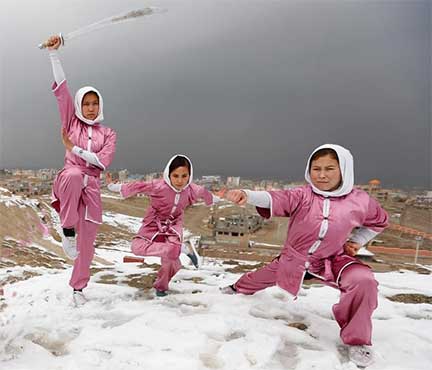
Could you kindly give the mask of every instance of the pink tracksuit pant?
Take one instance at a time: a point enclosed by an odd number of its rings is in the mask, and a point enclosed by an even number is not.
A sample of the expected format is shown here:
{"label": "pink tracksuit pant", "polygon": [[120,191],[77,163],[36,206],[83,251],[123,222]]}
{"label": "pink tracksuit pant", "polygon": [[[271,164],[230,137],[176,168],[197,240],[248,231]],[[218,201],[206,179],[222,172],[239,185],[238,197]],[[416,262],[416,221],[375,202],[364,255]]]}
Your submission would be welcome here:
{"label": "pink tracksuit pant", "polygon": [[181,245],[178,240],[174,241],[168,240],[164,242],[152,241],[138,237],[133,239],[132,244],[132,251],[135,255],[142,256],[154,256],[161,257],[161,266],[158,272],[157,278],[153,286],[156,290],[163,291],[168,290],[169,283],[172,278],[181,268],[179,257],[181,249]]}
{"label": "pink tracksuit pant", "polygon": [[[372,325],[371,317],[374,310],[377,306],[377,288],[378,284],[371,270],[366,266],[359,264],[352,264],[344,269],[339,282],[340,298],[338,303],[333,306],[333,310],[334,316],[341,329],[340,336],[343,342],[348,345],[371,345]],[[276,273],[279,266],[279,262],[276,258],[268,265],[256,271],[245,273],[235,284],[235,288],[239,293],[246,294],[251,294],[276,284]]]}
{"label": "pink tracksuit pant", "polygon": [[83,179],[84,175],[79,169],[72,167],[63,171],[57,179],[55,185],[55,192],[60,202],[60,211],[59,213],[62,227],[67,228],[75,228],[77,235],[77,247],[79,254],[74,263],[72,275],[69,284],[75,289],[82,289],[86,287],[90,278],[90,267],[94,254],[94,244],[99,226],[98,224],[85,220],[86,207],[82,200]]}

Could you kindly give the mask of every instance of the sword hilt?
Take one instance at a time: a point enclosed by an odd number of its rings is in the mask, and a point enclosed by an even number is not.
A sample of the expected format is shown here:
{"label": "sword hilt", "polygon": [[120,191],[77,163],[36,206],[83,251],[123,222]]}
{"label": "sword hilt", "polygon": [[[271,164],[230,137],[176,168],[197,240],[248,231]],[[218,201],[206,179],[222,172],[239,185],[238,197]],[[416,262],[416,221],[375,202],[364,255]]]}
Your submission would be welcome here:
{"label": "sword hilt", "polygon": [[[40,49],[44,49],[50,46],[52,46],[47,42],[49,41],[45,41],[45,42],[39,44],[38,47]],[[59,33],[58,37],[59,36],[61,40],[61,45],[64,46],[65,42],[64,38],[62,34],[63,33]]]}

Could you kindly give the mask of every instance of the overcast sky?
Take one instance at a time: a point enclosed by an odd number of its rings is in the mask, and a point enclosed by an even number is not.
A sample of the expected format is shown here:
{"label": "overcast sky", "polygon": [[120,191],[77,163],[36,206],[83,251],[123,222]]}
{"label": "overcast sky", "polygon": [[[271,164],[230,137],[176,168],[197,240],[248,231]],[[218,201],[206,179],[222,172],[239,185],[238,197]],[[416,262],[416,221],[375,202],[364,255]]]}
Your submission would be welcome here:
{"label": "overcast sky", "polygon": [[1,0],[0,168],[22,167],[33,168],[62,166],[64,149],[61,143],[56,102],[50,90],[52,75],[47,53],[36,48],[37,44],[56,32],[67,33],[106,17],[150,5],[166,8],[167,12],[120,25],[115,25],[70,41],[59,53],[73,94],[82,85],[93,85],[101,91],[104,98],[105,124],[118,132],[117,154],[111,168],[125,168],[142,173],[161,170],[173,153],[184,153],[190,156],[198,174],[216,174],[258,178],[302,180],[307,155],[317,146],[327,142],[340,144],[350,149],[355,157],[356,183],[364,182],[372,178],[380,178],[385,186],[418,186],[431,188],[431,1],[358,1],[186,0],[182,1],[44,0]]}

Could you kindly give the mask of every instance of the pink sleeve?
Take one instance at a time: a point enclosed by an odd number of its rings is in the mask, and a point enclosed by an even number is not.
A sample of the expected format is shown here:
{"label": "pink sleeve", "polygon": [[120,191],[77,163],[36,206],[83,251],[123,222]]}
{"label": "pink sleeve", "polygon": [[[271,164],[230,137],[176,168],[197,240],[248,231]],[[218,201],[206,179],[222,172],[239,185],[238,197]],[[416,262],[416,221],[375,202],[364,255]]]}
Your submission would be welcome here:
{"label": "pink sleeve", "polygon": [[59,86],[55,81],[52,86],[52,90],[57,100],[62,126],[64,128],[66,128],[67,132],[70,132],[72,121],[75,114],[75,110],[73,100],[68,87],[66,79]]}
{"label": "pink sleeve", "polygon": [[295,189],[276,191],[269,191],[271,198],[271,204],[270,209],[266,208],[256,207],[257,212],[264,218],[277,217],[290,217],[297,208],[301,203],[304,198],[304,188],[300,187]]}
{"label": "pink sleeve", "polygon": [[105,169],[110,166],[114,158],[115,153],[116,149],[116,132],[111,129],[110,128],[104,138],[104,144],[101,150],[98,152],[96,154],[100,162],[101,162]]}
{"label": "pink sleeve", "polygon": [[364,221],[362,226],[372,230],[376,232],[381,232],[387,227],[389,223],[388,216],[387,212],[383,209],[377,200],[369,196],[369,201],[367,213]]}
{"label": "pink sleeve", "polygon": [[150,195],[152,191],[153,187],[153,182],[149,182],[137,181],[135,182],[127,183],[122,185],[121,187],[121,191],[120,192],[123,197],[126,198],[133,196],[139,193],[143,193],[147,195]]}
{"label": "pink sleeve", "polygon": [[190,203],[192,204],[196,202],[200,199],[203,199],[206,205],[212,205],[213,203],[213,197],[212,193],[205,188],[205,187],[192,183],[190,185],[191,190],[190,197]]}

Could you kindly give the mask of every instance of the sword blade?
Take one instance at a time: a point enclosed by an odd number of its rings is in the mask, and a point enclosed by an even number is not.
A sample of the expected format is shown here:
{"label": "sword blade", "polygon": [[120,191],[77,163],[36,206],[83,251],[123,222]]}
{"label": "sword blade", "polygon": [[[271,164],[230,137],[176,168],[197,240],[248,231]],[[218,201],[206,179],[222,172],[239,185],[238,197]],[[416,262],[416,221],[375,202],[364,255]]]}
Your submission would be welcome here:
{"label": "sword blade", "polygon": [[[63,42],[68,41],[75,38],[113,24],[123,23],[129,21],[135,20],[145,16],[166,12],[166,10],[161,8],[153,7],[147,7],[141,9],[129,11],[118,15],[109,17],[96,22],[86,26],[80,28],[74,31],[61,35]],[[47,41],[37,46],[41,49],[48,47]]]}

